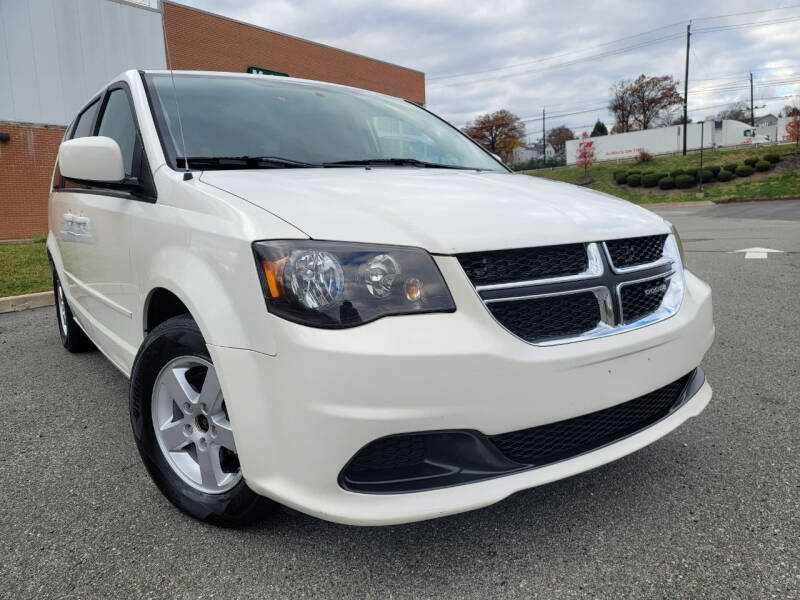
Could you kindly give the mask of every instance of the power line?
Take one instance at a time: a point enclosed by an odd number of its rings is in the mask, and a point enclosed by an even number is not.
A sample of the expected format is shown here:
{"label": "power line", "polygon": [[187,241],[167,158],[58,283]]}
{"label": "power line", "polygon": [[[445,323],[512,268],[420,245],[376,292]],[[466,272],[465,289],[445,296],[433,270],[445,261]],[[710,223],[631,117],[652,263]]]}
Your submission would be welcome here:
{"label": "power line", "polygon": [[795,21],[800,20],[800,16],[764,21],[752,22],[713,27],[703,28],[694,31],[699,34],[722,31],[737,30],[749,28],[754,28],[777,24],[782,24]]}
{"label": "power line", "polygon": [[[515,73],[503,74],[482,78],[483,81],[494,79],[500,77],[507,78],[516,77],[523,75],[542,72],[572,66],[580,63],[598,60],[625,53],[631,50],[646,47],[667,41],[682,38],[684,34],[680,33],[658,38],[630,46],[594,55],[554,64],[539,69],[525,70]],[[446,83],[434,83],[433,85],[439,87],[450,87],[456,85],[463,85],[467,81],[458,81]]]}
{"label": "power line", "polygon": [[[537,59],[494,68],[451,74],[428,77],[428,81],[436,81],[480,74],[497,72],[533,64],[537,64],[561,57],[590,51],[617,43],[674,27],[686,21],[679,21],[667,25],[593,46],[574,50]],[[739,29],[751,26],[761,26],[786,22],[790,22],[800,19],[800,17],[785,18],[767,21],[743,23],[697,29],[697,32],[708,33],[732,29]],[[698,18],[693,20],[711,20],[728,18],[734,16],[764,13],[790,9],[800,7],[800,3],[790,6],[765,9]],[[663,38],[659,38],[641,43],[645,45],[675,38],[668,35]],[[636,44],[617,51],[626,51],[640,47]],[[591,56],[576,60],[595,60]],[[574,61],[566,61],[570,64],[574,64]]]}
{"label": "power line", "polygon": [[621,38],[589,47],[581,48],[563,53],[542,57],[534,60],[522,62],[504,66],[476,71],[465,72],[456,74],[441,75],[428,77],[428,81],[447,79],[490,72],[494,72],[532,64],[536,64],[564,56],[586,52],[638,37],[673,27],[683,22],[677,22],[671,24],[650,30],[637,34]]}
{"label": "power line", "polygon": [[736,13],[732,13],[725,15],[721,15],[705,17],[696,17],[691,20],[695,21],[708,20],[713,20],[727,18],[735,16],[739,16],[783,10],[800,7],[800,4],[793,5],[782,7],[777,7],[769,9],[762,9]]}

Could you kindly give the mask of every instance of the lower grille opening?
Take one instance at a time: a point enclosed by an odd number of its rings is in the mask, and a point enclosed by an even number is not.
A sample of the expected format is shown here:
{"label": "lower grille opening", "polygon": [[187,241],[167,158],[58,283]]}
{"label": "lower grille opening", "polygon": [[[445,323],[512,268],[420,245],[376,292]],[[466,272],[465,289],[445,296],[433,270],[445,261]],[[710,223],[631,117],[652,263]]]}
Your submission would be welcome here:
{"label": "lower grille opening", "polygon": [[617,441],[653,425],[694,395],[706,380],[703,370],[699,367],[689,374],[661,388],[630,401],[578,417],[527,429],[491,436],[472,430],[447,430],[396,434],[377,439],[364,446],[346,465],[339,476],[339,484],[346,490],[365,493],[399,493],[428,490],[462,484],[527,470],[574,457]]}
{"label": "lower grille opening", "polygon": [[666,416],[681,399],[691,373],[659,389],[627,402],[574,418],[527,429],[488,437],[492,442],[508,459],[521,463],[538,466],[566,459],[600,447],[644,429]]}

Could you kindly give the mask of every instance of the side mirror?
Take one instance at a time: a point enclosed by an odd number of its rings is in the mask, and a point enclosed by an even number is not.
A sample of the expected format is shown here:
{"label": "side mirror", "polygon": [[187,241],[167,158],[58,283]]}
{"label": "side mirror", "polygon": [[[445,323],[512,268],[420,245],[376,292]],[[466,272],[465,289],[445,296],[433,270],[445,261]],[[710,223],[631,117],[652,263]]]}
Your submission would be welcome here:
{"label": "side mirror", "polygon": [[116,141],[110,138],[101,136],[92,136],[74,139],[63,142],[60,146],[58,154],[58,162],[61,175],[68,179],[83,182],[96,182],[108,184],[124,184],[125,174],[122,156],[120,148]]}
{"label": "side mirror", "polygon": [[495,153],[491,153],[491,154],[496,160],[502,164],[505,164],[501,157],[497,154]]}

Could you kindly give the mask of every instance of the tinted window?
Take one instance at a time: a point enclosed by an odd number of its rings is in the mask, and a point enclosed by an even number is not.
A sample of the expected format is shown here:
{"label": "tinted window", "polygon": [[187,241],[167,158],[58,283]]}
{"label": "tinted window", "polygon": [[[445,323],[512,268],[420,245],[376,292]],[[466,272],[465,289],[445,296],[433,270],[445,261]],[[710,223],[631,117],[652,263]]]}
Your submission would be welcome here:
{"label": "tinted window", "polygon": [[155,110],[160,113],[167,130],[163,132],[180,158],[184,154],[175,101],[177,95],[188,157],[280,157],[313,164],[352,160],[406,158],[468,168],[503,170],[499,164],[454,128],[417,106],[402,100],[364,91],[262,77],[227,77],[174,75],[175,89],[169,76],[159,74],[148,77],[155,91]]}
{"label": "tinted window", "polygon": [[127,176],[133,176],[133,158],[137,135],[133,112],[126,93],[123,89],[117,89],[110,92],[101,120],[97,135],[111,138],[117,142],[121,150],[125,172]]}
{"label": "tinted window", "polygon": [[70,139],[91,136],[92,134],[92,128],[96,114],[100,105],[99,99],[83,111],[77,118],[71,134]]}

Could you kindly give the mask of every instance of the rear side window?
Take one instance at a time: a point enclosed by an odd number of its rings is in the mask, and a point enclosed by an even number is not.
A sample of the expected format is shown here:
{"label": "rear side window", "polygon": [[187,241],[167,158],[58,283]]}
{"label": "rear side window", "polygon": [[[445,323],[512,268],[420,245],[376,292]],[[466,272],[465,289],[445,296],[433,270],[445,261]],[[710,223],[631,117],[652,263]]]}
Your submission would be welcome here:
{"label": "rear side window", "polygon": [[110,92],[100,123],[97,135],[108,137],[115,140],[120,147],[126,176],[133,176],[133,159],[137,136],[137,131],[132,109],[126,93],[123,89],[115,89]]}
{"label": "rear side window", "polygon": [[92,129],[100,104],[99,98],[81,113],[77,118],[71,134],[70,139],[85,137],[93,135]]}

